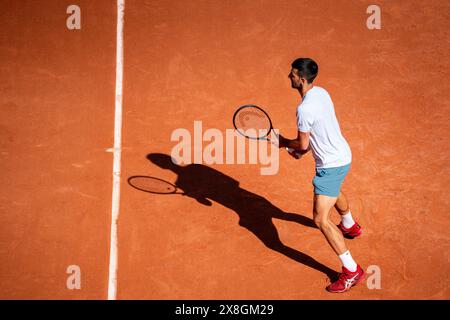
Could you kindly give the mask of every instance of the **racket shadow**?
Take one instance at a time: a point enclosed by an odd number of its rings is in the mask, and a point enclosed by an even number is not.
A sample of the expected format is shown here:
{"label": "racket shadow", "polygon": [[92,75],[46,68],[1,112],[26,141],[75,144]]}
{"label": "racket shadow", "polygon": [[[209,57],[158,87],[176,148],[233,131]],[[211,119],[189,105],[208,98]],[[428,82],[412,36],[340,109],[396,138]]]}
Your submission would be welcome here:
{"label": "racket shadow", "polygon": [[216,202],[235,212],[239,217],[239,225],[254,234],[265,246],[298,262],[325,274],[332,280],[336,279],[337,272],[319,262],[310,256],[283,244],[279,237],[278,232],[272,220],[274,218],[298,223],[307,227],[317,228],[312,219],[295,213],[288,213],[275,206],[265,198],[240,187],[238,181],[210,167],[199,164],[192,164],[185,166],[180,166],[172,162],[169,155],[157,153],[147,154],[147,159],[161,168],[170,170],[177,174],[176,187],[182,190],[186,196],[193,198],[203,205],[211,205],[211,202]]}

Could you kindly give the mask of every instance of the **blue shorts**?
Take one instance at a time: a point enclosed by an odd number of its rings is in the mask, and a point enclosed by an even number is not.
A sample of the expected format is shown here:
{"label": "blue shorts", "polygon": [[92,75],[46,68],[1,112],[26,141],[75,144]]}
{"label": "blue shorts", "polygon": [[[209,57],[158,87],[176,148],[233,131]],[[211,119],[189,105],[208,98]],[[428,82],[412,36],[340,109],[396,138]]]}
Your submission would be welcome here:
{"label": "blue shorts", "polygon": [[331,168],[320,168],[316,169],[316,174],[312,182],[314,187],[314,194],[320,195],[324,195],[332,197],[338,197],[339,195],[341,186],[350,168],[350,164],[344,166]]}

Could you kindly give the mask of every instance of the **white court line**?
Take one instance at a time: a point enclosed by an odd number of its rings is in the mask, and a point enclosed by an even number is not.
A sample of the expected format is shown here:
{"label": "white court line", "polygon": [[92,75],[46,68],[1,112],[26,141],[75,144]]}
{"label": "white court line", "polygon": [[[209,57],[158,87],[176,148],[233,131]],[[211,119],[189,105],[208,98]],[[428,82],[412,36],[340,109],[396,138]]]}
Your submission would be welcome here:
{"label": "white court line", "polygon": [[118,262],[117,229],[117,222],[119,217],[120,197],[121,160],[121,141],[122,119],[122,112],[123,72],[123,28],[124,18],[125,0],[117,0],[117,29],[116,52],[116,77],[115,100],[115,115],[114,138],[113,182],[112,199],[112,206],[110,250],[108,286],[108,300],[115,300],[117,295],[117,266]]}

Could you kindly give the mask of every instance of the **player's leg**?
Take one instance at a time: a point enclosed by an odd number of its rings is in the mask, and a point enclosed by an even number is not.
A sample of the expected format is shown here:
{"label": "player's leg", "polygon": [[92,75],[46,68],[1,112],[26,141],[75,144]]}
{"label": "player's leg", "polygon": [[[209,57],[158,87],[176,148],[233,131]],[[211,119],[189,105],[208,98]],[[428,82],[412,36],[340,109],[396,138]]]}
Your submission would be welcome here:
{"label": "player's leg", "polygon": [[336,202],[337,198],[324,195],[314,194],[314,206],[313,211],[314,217],[314,221],[326,238],[330,245],[339,257],[343,265],[342,272],[339,276],[339,279],[328,286],[327,290],[334,293],[343,292],[347,291],[354,285],[363,280],[364,272],[362,269],[354,260],[346,246],[344,238],[341,232],[329,219],[331,211]]}
{"label": "player's leg", "polygon": [[350,210],[347,198],[343,192],[341,190],[334,206],[337,211],[341,216],[346,214]]}
{"label": "player's leg", "polygon": [[354,219],[350,210],[347,198],[341,190],[334,206],[336,210],[341,216],[341,223],[337,226],[344,235],[349,238],[354,238],[360,235],[362,231],[361,227]]}
{"label": "player's leg", "polygon": [[313,214],[313,218],[315,223],[320,230],[324,235],[328,242],[335,252],[339,255],[343,254],[347,249],[343,236],[341,232],[330,220],[331,209],[332,209],[336,202],[337,198],[323,195],[314,194]]}

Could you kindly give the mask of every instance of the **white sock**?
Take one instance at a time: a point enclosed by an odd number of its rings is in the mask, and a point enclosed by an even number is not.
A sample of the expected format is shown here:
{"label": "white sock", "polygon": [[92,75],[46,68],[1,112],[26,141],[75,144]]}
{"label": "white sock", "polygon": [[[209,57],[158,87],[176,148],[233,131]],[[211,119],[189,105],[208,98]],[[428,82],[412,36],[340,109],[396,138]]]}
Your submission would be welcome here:
{"label": "white sock", "polygon": [[349,271],[354,272],[357,270],[357,265],[355,261],[353,259],[348,249],[347,251],[340,255],[339,256],[340,259],[345,268],[347,268]]}
{"label": "white sock", "polygon": [[355,224],[355,220],[354,222],[351,212],[350,211],[350,209],[347,214],[341,216],[342,220],[342,223],[346,229],[350,228]]}

